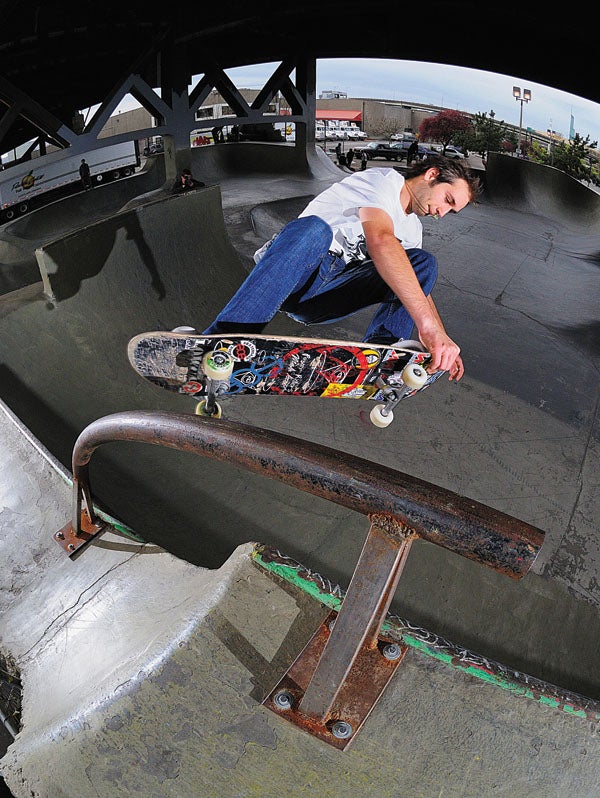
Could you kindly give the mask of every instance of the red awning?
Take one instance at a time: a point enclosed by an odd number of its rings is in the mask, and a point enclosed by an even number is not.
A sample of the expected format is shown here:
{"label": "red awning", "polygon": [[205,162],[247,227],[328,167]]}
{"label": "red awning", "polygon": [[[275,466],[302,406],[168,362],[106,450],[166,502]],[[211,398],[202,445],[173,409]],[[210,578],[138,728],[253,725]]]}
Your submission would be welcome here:
{"label": "red awning", "polygon": [[316,110],[316,119],[319,120],[344,121],[350,121],[358,123],[362,121],[362,115],[361,111],[349,110],[337,110]]}

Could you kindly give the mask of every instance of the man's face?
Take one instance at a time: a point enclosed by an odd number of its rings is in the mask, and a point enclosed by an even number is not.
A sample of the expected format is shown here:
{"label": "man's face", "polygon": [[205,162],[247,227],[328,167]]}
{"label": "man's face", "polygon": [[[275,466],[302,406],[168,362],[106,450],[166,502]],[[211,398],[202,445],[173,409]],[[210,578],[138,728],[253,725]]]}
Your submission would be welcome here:
{"label": "man's face", "polygon": [[465,180],[460,179],[452,183],[434,183],[435,179],[439,174],[437,168],[431,168],[413,183],[411,181],[411,192],[413,199],[411,210],[419,216],[424,216],[428,215],[441,218],[451,211],[458,212],[464,208],[470,201],[469,187]]}

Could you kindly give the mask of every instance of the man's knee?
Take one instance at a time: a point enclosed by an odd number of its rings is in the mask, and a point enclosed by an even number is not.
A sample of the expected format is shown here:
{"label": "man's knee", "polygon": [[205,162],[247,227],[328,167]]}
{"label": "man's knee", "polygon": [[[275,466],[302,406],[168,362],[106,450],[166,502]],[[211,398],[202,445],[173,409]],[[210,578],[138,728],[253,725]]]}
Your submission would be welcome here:
{"label": "man's knee", "polygon": [[425,294],[429,294],[432,290],[436,282],[438,274],[438,266],[436,257],[430,253],[422,249],[409,249],[406,253],[409,259],[422,288]]}
{"label": "man's knee", "polygon": [[274,236],[253,254],[256,265],[268,254],[279,256],[283,254],[288,257],[293,253],[312,261],[315,255],[324,254],[330,248],[332,239],[332,229],[321,217],[311,216],[299,217],[289,222]]}
{"label": "man's knee", "polygon": [[303,237],[310,237],[315,244],[325,246],[329,249],[332,239],[333,234],[331,226],[321,218],[315,215],[311,215],[303,217],[299,217],[288,224],[289,228],[297,228]]}
{"label": "man's knee", "polygon": [[316,269],[321,259],[330,249],[333,235],[331,227],[322,219],[313,215],[305,217],[300,217],[289,222],[276,237],[272,242],[271,253],[283,258],[304,268],[309,265]]}

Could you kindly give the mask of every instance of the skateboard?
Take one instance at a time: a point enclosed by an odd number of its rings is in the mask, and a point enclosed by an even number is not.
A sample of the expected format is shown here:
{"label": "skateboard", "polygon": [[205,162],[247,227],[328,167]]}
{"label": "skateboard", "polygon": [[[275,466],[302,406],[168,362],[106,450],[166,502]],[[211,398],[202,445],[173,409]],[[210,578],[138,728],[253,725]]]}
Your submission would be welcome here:
{"label": "skateboard", "polygon": [[140,334],[132,338],[128,346],[128,357],[135,371],[144,378],[160,388],[199,399],[195,413],[221,418],[222,409],[216,397],[247,395],[294,395],[373,400],[377,402],[370,413],[371,422],[379,427],[387,427],[393,420],[393,411],[400,400],[432,384],[443,372],[428,374],[426,369],[431,357],[417,341],[405,341],[396,346],[330,340],[245,334],[225,335],[207,335],[159,331]]}

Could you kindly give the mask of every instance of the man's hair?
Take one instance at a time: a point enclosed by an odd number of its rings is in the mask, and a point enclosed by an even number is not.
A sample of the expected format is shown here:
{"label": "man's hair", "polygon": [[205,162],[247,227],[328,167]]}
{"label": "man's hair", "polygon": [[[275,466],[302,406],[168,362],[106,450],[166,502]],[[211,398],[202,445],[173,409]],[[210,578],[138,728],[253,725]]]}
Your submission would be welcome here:
{"label": "man's hair", "polygon": [[458,180],[463,180],[467,183],[471,202],[475,202],[481,190],[480,181],[466,165],[461,160],[455,159],[451,159],[438,155],[431,155],[407,168],[406,173],[406,178],[408,179],[420,176],[426,172],[431,168],[436,168],[439,172],[438,176],[434,179],[433,184],[446,183],[454,183]]}
{"label": "man's hair", "polygon": [[190,169],[186,168],[182,170],[182,175],[187,176],[191,176],[192,174]]}

